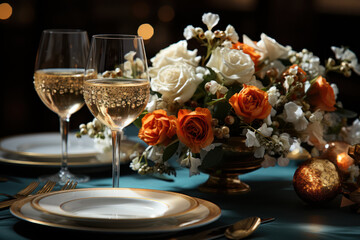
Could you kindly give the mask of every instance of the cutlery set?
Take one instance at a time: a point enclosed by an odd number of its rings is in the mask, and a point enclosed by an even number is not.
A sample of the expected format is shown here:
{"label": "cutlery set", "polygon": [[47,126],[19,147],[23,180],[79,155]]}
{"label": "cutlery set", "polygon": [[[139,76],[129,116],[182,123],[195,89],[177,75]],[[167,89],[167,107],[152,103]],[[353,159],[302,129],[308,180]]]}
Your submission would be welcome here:
{"label": "cutlery set", "polygon": [[[37,195],[50,192],[55,188],[56,182],[51,181],[47,181],[42,188],[41,188],[33,194],[32,194],[40,184],[40,183],[36,181],[32,182],[23,189],[14,195],[12,195],[4,193],[0,193],[0,195],[7,196],[5,197],[11,198],[10,199],[0,202],[0,209],[8,208],[9,207],[14,203],[17,201],[25,198],[32,195]],[[76,188],[77,184],[77,182],[69,181],[67,181],[61,189],[62,190],[67,190]]]}

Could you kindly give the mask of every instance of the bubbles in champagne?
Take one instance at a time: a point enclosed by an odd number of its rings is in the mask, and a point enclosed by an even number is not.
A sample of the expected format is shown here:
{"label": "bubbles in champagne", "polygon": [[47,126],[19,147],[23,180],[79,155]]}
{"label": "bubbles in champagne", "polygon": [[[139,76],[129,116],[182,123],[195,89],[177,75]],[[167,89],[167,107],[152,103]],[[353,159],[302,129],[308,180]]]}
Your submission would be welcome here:
{"label": "bubbles in champagne", "polygon": [[90,80],[85,82],[84,87],[84,98],[88,107],[95,117],[99,119],[103,123],[111,128],[121,128],[128,125],[138,117],[144,109],[149,98],[150,90],[149,82],[141,80],[115,79],[98,79],[96,80]]}
{"label": "bubbles in champagne", "polygon": [[73,113],[77,111],[82,107],[83,103],[83,99],[82,92],[83,94],[84,71],[83,69],[47,69],[36,71],[34,75],[34,82],[35,88],[39,96],[45,105],[58,114],[62,117],[69,117]]}

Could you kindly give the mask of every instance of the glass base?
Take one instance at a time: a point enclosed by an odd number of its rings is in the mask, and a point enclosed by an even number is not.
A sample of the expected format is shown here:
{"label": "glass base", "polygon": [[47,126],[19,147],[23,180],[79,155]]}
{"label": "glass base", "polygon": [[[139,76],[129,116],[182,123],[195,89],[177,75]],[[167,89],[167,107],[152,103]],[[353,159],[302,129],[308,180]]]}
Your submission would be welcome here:
{"label": "glass base", "polygon": [[76,175],[71,173],[67,170],[61,170],[57,173],[52,175],[39,176],[39,181],[43,182],[48,181],[53,181],[59,184],[65,184],[68,180],[80,183],[87,182],[90,180],[90,177],[85,175]]}

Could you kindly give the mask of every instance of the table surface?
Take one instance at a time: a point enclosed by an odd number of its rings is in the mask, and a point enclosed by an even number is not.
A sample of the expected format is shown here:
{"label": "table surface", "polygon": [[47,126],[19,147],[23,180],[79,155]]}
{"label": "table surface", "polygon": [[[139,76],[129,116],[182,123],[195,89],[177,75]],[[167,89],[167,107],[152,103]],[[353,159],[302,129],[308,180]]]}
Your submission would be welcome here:
{"label": "table surface", "polygon": [[[265,218],[272,217],[277,219],[273,222],[261,226],[248,239],[360,239],[360,215],[355,213],[348,208],[340,208],[341,196],[326,204],[312,206],[304,203],[296,194],[293,188],[292,181],[298,162],[292,161],[288,167],[276,167],[261,169],[241,176],[241,180],[249,184],[252,189],[249,193],[242,195],[230,195],[206,193],[200,192],[197,188],[200,184],[206,181],[208,176],[204,174],[189,177],[189,170],[179,168],[176,177],[171,177],[174,181],[166,181],[148,176],[142,176],[133,172],[126,166],[122,166],[122,174],[120,180],[120,187],[155,189],[177,192],[204,199],[216,204],[222,209],[222,215],[218,220],[206,226],[171,234],[164,238],[173,237],[186,233],[194,233],[207,228],[229,224],[250,216],[257,216]],[[40,239],[65,238],[71,236],[71,239],[126,239],[120,234],[109,234],[70,230],[47,227],[23,221],[13,217],[8,209],[0,211],[0,239],[18,240],[23,239]],[[0,192],[14,194],[30,182],[36,179],[39,174],[51,171],[56,172],[57,169],[34,168],[14,166],[2,164],[0,168],[0,175],[9,179],[5,182],[0,182]],[[83,172],[91,176],[90,182],[78,184],[78,188],[111,187],[111,166],[100,169],[73,169],[74,172]],[[159,239],[159,236],[146,235],[146,238]],[[227,239],[223,237],[218,239]]]}

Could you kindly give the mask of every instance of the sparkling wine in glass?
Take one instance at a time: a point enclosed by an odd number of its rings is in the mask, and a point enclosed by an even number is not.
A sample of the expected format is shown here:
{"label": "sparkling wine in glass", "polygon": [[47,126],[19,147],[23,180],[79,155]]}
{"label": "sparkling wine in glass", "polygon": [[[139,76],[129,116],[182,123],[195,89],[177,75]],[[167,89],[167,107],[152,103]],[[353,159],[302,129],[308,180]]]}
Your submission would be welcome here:
{"label": "sparkling wine in glass", "polygon": [[93,115],[101,122],[110,128],[112,132],[113,158],[112,169],[113,187],[119,187],[120,169],[120,145],[123,128],[132,123],[143,111],[148,101],[150,93],[150,88],[147,63],[143,40],[141,37],[133,35],[109,34],[93,35],[88,61],[85,72],[84,95],[85,103]]}
{"label": "sparkling wine in glass", "polygon": [[80,182],[85,182],[89,180],[89,176],[75,175],[68,171],[68,137],[70,116],[77,111],[84,105],[83,96],[83,90],[85,66],[89,47],[89,42],[87,32],[81,30],[59,29],[44,30],[42,34],[35,65],[34,82],[36,92],[42,101],[47,107],[58,115],[60,120],[61,148],[62,155],[61,162],[61,168],[59,172],[53,175],[41,176],[40,181],[52,180],[62,184],[69,180]]}

